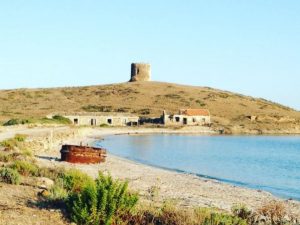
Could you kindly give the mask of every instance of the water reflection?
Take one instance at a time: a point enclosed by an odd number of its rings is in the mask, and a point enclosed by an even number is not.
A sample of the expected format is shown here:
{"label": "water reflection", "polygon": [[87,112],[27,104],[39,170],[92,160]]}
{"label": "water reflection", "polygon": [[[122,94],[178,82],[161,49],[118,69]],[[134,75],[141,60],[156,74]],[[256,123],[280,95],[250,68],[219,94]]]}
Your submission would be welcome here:
{"label": "water reflection", "polygon": [[111,136],[106,138],[101,144],[114,154],[148,164],[212,177],[232,183],[258,189],[262,189],[284,197],[300,199],[300,138],[296,136],[295,137],[271,136],[207,136],[185,135],[126,135],[122,136]]}

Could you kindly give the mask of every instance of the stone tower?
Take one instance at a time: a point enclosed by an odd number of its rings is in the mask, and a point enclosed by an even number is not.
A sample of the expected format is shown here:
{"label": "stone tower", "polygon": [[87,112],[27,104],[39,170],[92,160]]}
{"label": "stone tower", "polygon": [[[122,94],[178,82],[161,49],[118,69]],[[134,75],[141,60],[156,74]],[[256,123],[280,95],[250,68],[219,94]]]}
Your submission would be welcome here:
{"label": "stone tower", "polygon": [[130,82],[141,81],[150,81],[151,77],[151,71],[150,64],[138,63],[132,63],[131,66],[131,77]]}

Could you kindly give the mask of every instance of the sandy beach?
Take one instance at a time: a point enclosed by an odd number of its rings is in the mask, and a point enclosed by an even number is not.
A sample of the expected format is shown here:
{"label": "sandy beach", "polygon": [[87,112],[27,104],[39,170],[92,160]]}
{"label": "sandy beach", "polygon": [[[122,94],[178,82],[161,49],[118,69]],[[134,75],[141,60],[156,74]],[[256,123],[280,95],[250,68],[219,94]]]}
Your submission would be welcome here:
{"label": "sandy beach", "polygon": [[244,204],[250,208],[258,208],[265,203],[275,200],[284,202],[288,210],[296,215],[300,215],[300,202],[292,200],[286,200],[278,198],[267,192],[240,187],[232,185],[215,180],[202,178],[191,174],[186,174],[145,165],[122,158],[109,154],[105,163],[96,165],[86,165],[72,164],[59,161],[60,155],[59,151],[61,144],[77,144],[82,143],[91,145],[94,141],[105,138],[108,135],[125,135],[155,133],[194,133],[206,135],[213,134],[207,130],[201,133],[196,129],[174,130],[151,128],[113,128],[92,129],[84,128],[79,130],[74,128],[68,131],[70,135],[66,135],[66,130],[63,136],[57,135],[50,148],[48,147],[37,153],[38,162],[41,166],[76,168],[81,170],[96,178],[99,171],[111,174],[116,179],[128,180],[130,188],[140,194],[143,202],[150,202],[153,204],[159,204],[165,201],[173,201],[182,206],[187,207],[214,207],[226,211],[230,211],[232,207],[237,204]]}

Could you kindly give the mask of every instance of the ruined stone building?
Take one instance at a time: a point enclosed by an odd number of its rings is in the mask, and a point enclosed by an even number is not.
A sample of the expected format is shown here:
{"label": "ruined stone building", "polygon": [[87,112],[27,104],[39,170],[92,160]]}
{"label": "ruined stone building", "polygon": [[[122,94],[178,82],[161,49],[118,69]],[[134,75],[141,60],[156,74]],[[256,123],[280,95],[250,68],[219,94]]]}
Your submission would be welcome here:
{"label": "ruined stone building", "polygon": [[67,115],[63,116],[71,120],[74,125],[78,125],[97,126],[105,125],[112,126],[137,126],[139,123],[139,118],[138,116],[123,114],[117,114],[109,113],[111,114],[97,113],[91,113],[87,114],[79,114]]}
{"label": "ruined stone building", "polygon": [[170,115],[166,114],[166,111],[163,112],[163,124],[166,125],[182,125],[195,126],[199,125],[201,126],[206,125],[210,125],[211,123],[209,110],[205,109],[181,109],[183,110],[179,110],[179,113]]}
{"label": "ruined stone building", "polygon": [[132,63],[131,66],[131,77],[130,82],[141,81],[150,81],[151,79],[151,69],[150,64],[140,63]]}

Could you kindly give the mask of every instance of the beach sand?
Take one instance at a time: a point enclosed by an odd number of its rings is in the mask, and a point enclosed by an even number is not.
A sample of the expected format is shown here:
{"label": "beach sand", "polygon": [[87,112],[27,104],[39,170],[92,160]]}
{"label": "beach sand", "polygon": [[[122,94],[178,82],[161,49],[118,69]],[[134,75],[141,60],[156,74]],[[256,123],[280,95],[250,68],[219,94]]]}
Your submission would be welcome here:
{"label": "beach sand", "polygon": [[[42,166],[58,167],[63,166],[69,168],[76,168],[85,172],[94,177],[96,177],[99,171],[111,174],[114,178],[128,181],[130,189],[138,192],[141,196],[142,202],[150,202],[153,204],[159,204],[165,201],[172,201],[181,206],[188,207],[214,207],[226,211],[230,211],[232,207],[237,204],[244,204],[248,207],[253,209],[261,207],[265,203],[275,200],[284,202],[289,212],[291,212],[296,215],[300,215],[300,202],[292,200],[286,200],[276,197],[269,193],[264,191],[235,186],[215,180],[202,178],[191,174],[186,174],[154,167],[135,162],[109,154],[105,163],[96,165],[89,165],[73,164],[57,161],[60,157],[59,150],[60,144],[65,143],[72,144],[87,143],[91,144],[96,140],[102,139],[109,135],[119,135],[157,133],[195,133],[199,134],[199,130],[190,129],[182,130],[174,130],[151,128],[106,128],[104,129],[80,129],[80,131],[68,138],[53,145],[51,150],[40,152],[38,161]],[[201,134],[211,134],[207,130]]]}

